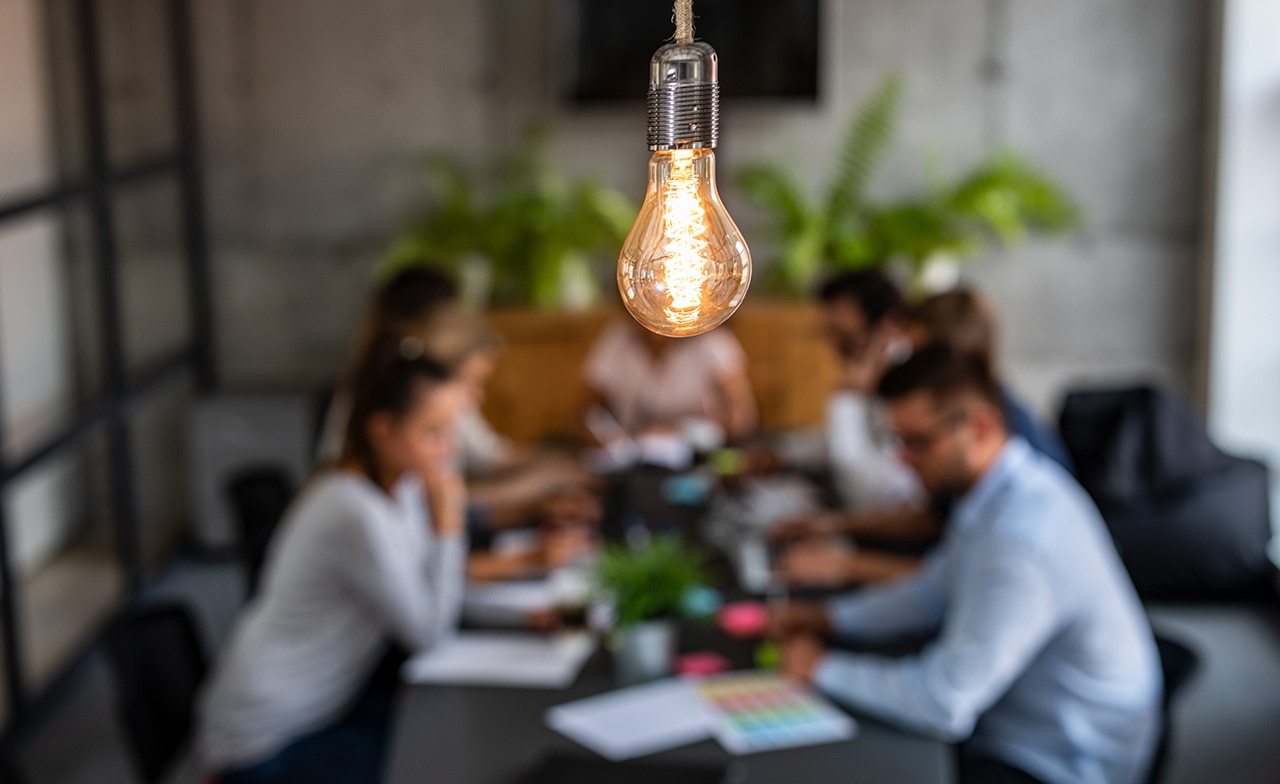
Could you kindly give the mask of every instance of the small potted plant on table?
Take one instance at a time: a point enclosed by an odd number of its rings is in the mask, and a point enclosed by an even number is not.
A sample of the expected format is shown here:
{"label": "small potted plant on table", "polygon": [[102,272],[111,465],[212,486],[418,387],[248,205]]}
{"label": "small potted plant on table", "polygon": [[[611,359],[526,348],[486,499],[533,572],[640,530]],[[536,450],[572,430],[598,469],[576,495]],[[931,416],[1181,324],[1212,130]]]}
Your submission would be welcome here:
{"label": "small potted plant on table", "polygon": [[675,652],[676,622],[687,606],[690,596],[705,587],[705,570],[702,555],[673,536],[653,539],[638,547],[615,545],[604,550],[597,567],[597,582],[605,601],[613,607],[614,628],[610,641],[620,681],[631,683],[657,678],[670,673]]}

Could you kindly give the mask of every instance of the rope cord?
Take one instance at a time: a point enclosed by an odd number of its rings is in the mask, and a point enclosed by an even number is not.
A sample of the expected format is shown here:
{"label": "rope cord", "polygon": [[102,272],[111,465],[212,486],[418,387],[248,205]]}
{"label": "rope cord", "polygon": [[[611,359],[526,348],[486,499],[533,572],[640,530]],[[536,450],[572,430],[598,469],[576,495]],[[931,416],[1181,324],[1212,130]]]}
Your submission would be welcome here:
{"label": "rope cord", "polygon": [[692,6],[692,0],[675,0],[673,17],[676,27],[675,41],[681,45],[687,45],[692,43],[694,39],[694,28]]}

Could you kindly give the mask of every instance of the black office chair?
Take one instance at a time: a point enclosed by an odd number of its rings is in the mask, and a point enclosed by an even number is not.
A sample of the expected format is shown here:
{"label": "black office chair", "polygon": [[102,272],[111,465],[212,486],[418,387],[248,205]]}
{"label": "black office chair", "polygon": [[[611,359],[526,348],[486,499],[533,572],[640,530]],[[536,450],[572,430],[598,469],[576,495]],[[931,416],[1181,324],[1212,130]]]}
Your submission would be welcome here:
{"label": "black office chair", "polygon": [[135,763],[147,784],[161,781],[185,746],[192,729],[196,696],[207,669],[205,653],[192,617],[186,607],[178,602],[134,606],[124,610],[110,623],[103,640],[105,651],[116,680],[118,709]]}
{"label": "black office chair", "polygon": [[26,781],[19,771],[19,767],[15,757],[10,748],[6,745],[0,745],[0,784],[22,784]]}
{"label": "black office chair", "polygon": [[239,553],[244,565],[248,595],[252,596],[257,590],[261,571],[272,536],[281,520],[294,492],[293,484],[287,472],[276,466],[263,465],[244,469],[231,476],[225,487],[235,513]]}
{"label": "black office chair", "polygon": [[1173,703],[1199,667],[1199,657],[1192,649],[1181,643],[1158,634],[1155,638],[1160,657],[1164,681],[1164,690],[1162,708],[1163,727],[1150,773],[1146,784],[1160,784],[1167,765],[1172,728],[1172,707]]}

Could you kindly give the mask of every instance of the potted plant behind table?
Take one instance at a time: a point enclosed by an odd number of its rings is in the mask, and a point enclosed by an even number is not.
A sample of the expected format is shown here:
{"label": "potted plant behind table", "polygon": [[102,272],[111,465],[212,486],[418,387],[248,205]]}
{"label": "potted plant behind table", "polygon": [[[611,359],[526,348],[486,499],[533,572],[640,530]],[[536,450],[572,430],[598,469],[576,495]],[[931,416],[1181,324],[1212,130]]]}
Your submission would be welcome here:
{"label": "potted plant behind table", "polygon": [[702,554],[686,545],[678,537],[654,537],[638,547],[611,544],[600,556],[596,570],[597,585],[602,600],[612,608],[614,627],[609,639],[619,679],[626,684],[657,678],[670,673],[675,653],[677,620],[688,612],[691,600],[706,588],[706,571]]}
{"label": "potted plant behind table", "polygon": [[450,154],[432,154],[425,160],[432,202],[392,244],[381,262],[380,273],[387,276],[414,264],[438,264],[459,279],[463,300],[474,306],[532,306],[539,310],[584,309],[599,300],[600,281],[609,275],[636,212],[636,205],[616,191],[589,179],[571,180],[561,176],[546,160],[542,133],[533,131],[515,154],[482,166],[469,166]]}
{"label": "potted plant behind table", "polygon": [[973,256],[996,241],[1007,246],[1033,232],[1060,233],[1080,224],[1080,208],[1054,180],[1010,151],[988,156],[953,181],[934,175],[922,193],[879,203],[866,197],[867,186],[894,133],[902,92],[901,77],[891,73],[857,112],[833,161],[833,176],[822,199],[811,199],[782,165],[761,162],[742,169],[735,178],[739,189],[765,213],[766,229],[777,257],[765,279],[770,290],[788,296],[807,296],[821,276],[840,271],[885,265],[905,267],[914,289],[932,292],[951,287],[958,281],[958,262]]}

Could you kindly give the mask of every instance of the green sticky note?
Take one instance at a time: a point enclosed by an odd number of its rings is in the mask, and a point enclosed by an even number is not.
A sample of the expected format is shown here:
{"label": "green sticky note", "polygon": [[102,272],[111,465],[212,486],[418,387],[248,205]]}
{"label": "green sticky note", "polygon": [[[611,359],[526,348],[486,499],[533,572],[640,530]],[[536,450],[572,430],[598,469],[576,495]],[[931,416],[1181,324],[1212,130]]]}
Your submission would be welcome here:
{"label": "green sticky note", "polygon": [[764,642],[756,648],[755,655],[755,663],[758,668],[763,669],[777,669],[781,663],[780,651],[777,645],[771,642]]}
{"label": "green sticky note", "polygon": [[729,448],[725,448],[716,451],[710,455],[708,461],[713,471],[722,476],[734,476],[742,473],[746,466],[746,458],[740,450]]}

